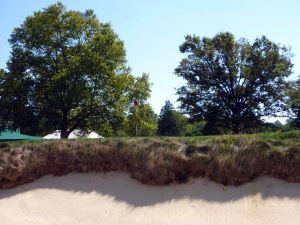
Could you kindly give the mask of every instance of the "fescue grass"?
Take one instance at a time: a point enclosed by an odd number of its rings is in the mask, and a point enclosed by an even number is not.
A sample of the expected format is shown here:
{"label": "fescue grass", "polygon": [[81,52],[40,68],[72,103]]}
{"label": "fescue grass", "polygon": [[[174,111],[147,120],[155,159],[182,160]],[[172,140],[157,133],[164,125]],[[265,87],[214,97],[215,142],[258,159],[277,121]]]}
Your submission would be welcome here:
{"label": "fescue grass", "polygon": [[132,177],[146,184],[160,185],[185,182],[191,177],[207,177],[212,180],[227,185],[239,185],[264,175],[276,177],[291,182],[300,182],[300,131],[287,132],[265,133],[246,135],[225,135],[219,136],[185,137],[109,138],[94,140],[83,139],[56,141],[27,141],[0,143],[0,188],[9,188],[32,181],[42,176],[51,174],[61,175],[73,172],[91,172],[128,171]]}

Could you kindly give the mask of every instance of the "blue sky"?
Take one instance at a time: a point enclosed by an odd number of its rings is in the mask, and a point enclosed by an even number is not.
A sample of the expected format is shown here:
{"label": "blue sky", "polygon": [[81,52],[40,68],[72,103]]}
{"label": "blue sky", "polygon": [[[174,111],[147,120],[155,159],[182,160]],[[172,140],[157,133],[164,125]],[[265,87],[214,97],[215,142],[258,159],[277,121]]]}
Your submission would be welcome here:
{"label": "blue sky", "polygon": [[[169,0],[105,0],[62,0],[61,2],[70,9],[83,11],[87,9],[93,9],[101,22],[110,22],[114,30],[126,44],[128,64],[132,69],[134,75],[140,75],[144,72],[149,73],[152,84],[152,96],[149,101],[157,114],[167,98],[177,105],[176,100],[175,89],[182,85],[184,81],[174,75],[174,70],[178,65],[182,57],[178,49],[179,45],[184,41],[184,36],[188,34],[196,34],[200,36],[212,36],[219,32],[226,31],[232,32],[236,38],[244,37],[252,41],[257,37],[264,35],[275,42],[292,47],[294,72],[290,79],[295,79],[300,73],[300,0],[251,0],[246,1],[236,0]],[[1,2],[0,15],[0,67],[4,68],[9,57],[10,47],[7,41],[14,27],[19,26],[24,20],[26,16],[30,15],[35,11],[46,7],[56,0],[24,0],[20,1],[14,0]]]}

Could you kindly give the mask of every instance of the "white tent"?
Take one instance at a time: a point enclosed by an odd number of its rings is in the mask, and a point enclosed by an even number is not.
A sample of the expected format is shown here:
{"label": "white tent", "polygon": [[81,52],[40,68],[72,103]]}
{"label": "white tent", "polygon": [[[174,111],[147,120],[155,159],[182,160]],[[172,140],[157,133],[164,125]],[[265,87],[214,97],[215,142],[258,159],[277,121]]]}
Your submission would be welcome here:
{"label": "white tent", "polygon": [[[68,138],[68,139],[85,138],[95,139],[98,138],[103,138],[103,136],[101,136],[95,132],[83,132],[79,130],[73,130],[75,131],[71,132]],[[45,136],[43,137],[46,139],[60,139],[60,134],[61,134],[60,130],[57,130],[52,133]]]}

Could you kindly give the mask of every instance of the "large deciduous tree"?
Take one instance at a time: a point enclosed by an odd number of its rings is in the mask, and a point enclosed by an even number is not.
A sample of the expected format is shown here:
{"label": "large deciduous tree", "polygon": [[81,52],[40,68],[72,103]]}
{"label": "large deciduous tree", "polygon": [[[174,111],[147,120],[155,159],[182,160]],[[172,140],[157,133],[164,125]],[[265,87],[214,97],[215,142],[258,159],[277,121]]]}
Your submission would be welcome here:
{"label": "large deciduous tree", "polygon": [[185,41],[180,47],[180,51],[186,55],[174,73],[186,80],[186,85],[178,89],[179,99],[182,109],[185,113],[189,114],[192,119],[204,119],[207,121],[203,132],[210,133],[232,132],[236,133],[249,131],[260,125],[262,116],[275,116],[282,108],[283,91],[285,84],[285,78],[291,74],[292,64],[290,60],[291,54],[289,49],[274,43],[265,37],[258,38],[251,44],[246,39],[235,40],[234,36],[230,33],[220,33],[212,38],[205,37],[201,39],[199,36],[186,36]]}
{"label": "large deciduous tree", "polygon": [[[11,83],[16,83],[17,89],[13,89],[16,96],[22,92],[20,99],[21,103],[13,107],[15,112],[24,107],[41,125],[45,131],[61,130],[61,137],[66,138],[75,129],[80,128],[84,129],[94,120],[100,123],[117,122],[123,109],[119,109],[128,101],[130,88],[125,84],[129,85],[132,78],[126,65],[124,44],[114,32],[109,24],[99,22],[92,10],[88,10],[84,12],[68,11],[60,2],[50,6],[27,17],[22,25],[14,30],[9,41],[12,47],[11,56],[8,63]],[[24,120],[15,122],[15,126],[24,126]]]}

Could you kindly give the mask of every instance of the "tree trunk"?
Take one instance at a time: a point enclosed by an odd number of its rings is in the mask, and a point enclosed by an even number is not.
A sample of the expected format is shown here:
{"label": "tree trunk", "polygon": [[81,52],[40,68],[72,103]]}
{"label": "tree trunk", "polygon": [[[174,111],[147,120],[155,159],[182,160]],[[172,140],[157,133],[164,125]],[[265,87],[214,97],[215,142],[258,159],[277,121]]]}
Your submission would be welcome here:
{"label": "tree trunk", "polygon": [[65,139],[68,138],[69,134],[68,127],[68,120],[67,113],[64,113],[63,116],[61,124],[61,139]]}
{"label": "tree trunk", "polygon": [[67,139],[69,135],[69,131],[68,133],[67,129],[61,129],[61,139]]}
{"label": "tree trunk", "polygon": [[241,130],[241,123],[240,118],[234,118],[232,121],[232,130],[234,134],[239,134]]}
{"label": "tree trunk", "polygon": [[240,132],[239,126],[237,125],[236,124],[233,128],[233,133],[235,134],[239,134]]}

